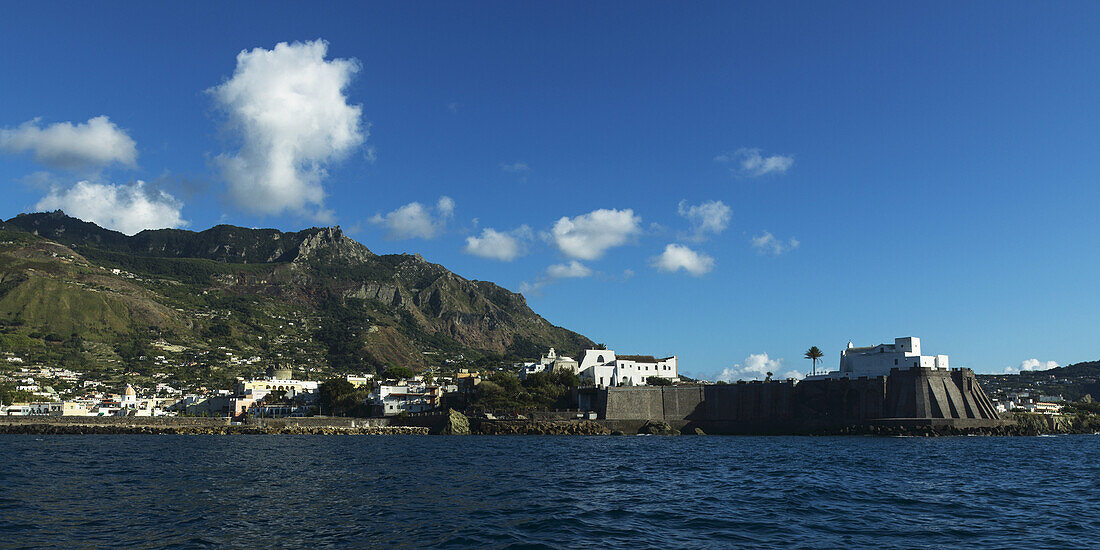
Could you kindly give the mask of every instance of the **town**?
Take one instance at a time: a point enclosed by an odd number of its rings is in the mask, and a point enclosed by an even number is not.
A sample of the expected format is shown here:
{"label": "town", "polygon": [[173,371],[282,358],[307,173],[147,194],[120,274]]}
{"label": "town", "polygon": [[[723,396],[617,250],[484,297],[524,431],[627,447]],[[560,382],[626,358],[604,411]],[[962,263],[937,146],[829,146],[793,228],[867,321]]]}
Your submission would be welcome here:
{"label": "town", "polygon": [[[490,380],[511,377],[523,381],[548,373],[563,373],[576,379],[576,385],[592,387],[662,385],[680,382],[676,356],[661,358],[638,355],[616,355],[612,349],[587,349],[580,361],[558,354],[554,347],[538,360],[498,366],[485,371],[460,368],[416,374],[406,367],[393,367],[381,373],[348,373],[324,380],[310,380],[297,375],[292,367],[281,365],[270,367],[265,375],[250,378],[238,377],[231,388],[189,387],[186,380],[172,380],[167,373],[153,373],[155,383],[146,387],[130,384],[112,388],[79,372],[37,364],[25,365],[23,358],[7,352],[0,367],[0,383],[13,389],[0,407],[0,416],[219,416],[240,419],[247,417],[271,418],[333,415],[348,411],[325,410],[325,387],[341,386],[358,391],[363,398],[355,410],[365,416],[390,416],[431,411],[457,403],[468,403],[483,381],[488,381],[486,388],[496,385]],[[260,357],[235,360],[247,365],[260,365]],[[168,364],[168,359],[164,355],[154,357],[156,364]]]}
{"label": "town", "polygon": [[[437,367],[418,374],[405,367],[392,367],[380,373],[344,373],[319,380],[284,363],[268,366],[263,375],[236,378],[231,387],[216,388],[193,384],[163,372],[152,373],[152,384],[125,383],[115,386],[63,367],[26,363],[23,357],[5,351],[0,369],[0,416],[191,416],[228,417],[233,419],[355,415],[383,417],[431,412],[443,408],[469,409],[480,397],[551,374],[564,375],[572,388],[606,388],[709,383],[680,377],[677,356],[624,355],[608,349],[586,349],[578,361],[551,348],[537,360],[490,366],[481,369]],[[1075,401],[1091,401],[1091,396],[1080,392],[1096,385],[1096,377],[1072,378],[1034,373],[1026,381],[1018,375],[987,375],[980,377],[998,413],[1021,412],[1056,414],[1062,411],[1068,399],[1050,389],[1063,390]],[[840,370],[809,376],[805,380],[839,379],[882,375],[900,363],[949,370],[947,355],[922,356],[919,338],[897,338],[893,344],[856,348],[850,343],[841,353]],[[170,366],[169,355],[182,349],[158,340],[152,347],[167,351],[151,358],[156,365]],[[230,355],[229,361],[238,366],[263,367],[260,357],[240,358]],[[557,404],[563,409],[577,408],[576,397]],[[335,404],[333,394],[343,392],[343,403]],[[502,402],[482,399],[481,405]],[[519,407],[504,401],[518,414]]]}

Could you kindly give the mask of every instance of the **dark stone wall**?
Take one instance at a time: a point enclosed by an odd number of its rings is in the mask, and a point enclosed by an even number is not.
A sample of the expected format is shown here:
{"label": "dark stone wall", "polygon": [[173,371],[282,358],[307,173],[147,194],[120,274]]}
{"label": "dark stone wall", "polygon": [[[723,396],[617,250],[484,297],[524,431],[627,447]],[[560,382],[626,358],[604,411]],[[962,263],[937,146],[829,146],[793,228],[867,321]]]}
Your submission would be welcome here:
{"label": "dark stone wall", "polygon": [[888,377],[806,381],[742,382],[726,385],[655,387],[619,387],[596,391],[581,401],[592,404],[601,419],[617,421],[655,419],[694,425],[719,433],[786,433],[860,425],[880,424],[883,420],[921,424],[935,419],[947,424],[987,424],[1000,422],[992,403],[981,389],[971,369],[939,370],[913,368],[905,370],[893,370]]}
{"label": "dark stone wall", "polygon": [[[611,420],[630,419],[661,419],[665,417],[664,408],[664,393],[665,387],[631,387],[629,388],[613,388],[605,390],[606,400],[606,406],[601,417]],[[666,388],[672,390],[678,390],[681,388]]]}

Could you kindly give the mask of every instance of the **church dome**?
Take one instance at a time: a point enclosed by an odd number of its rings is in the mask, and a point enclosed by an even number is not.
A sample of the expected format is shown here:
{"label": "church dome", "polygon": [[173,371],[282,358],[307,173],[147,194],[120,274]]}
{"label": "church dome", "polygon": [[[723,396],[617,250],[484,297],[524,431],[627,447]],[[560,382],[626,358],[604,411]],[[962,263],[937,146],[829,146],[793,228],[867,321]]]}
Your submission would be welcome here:
{"label": "church dome", "polygon": [[127,384],[124,389],[123,394],[123,396],[136,396],[136,393],[133,387],[129,384]]}

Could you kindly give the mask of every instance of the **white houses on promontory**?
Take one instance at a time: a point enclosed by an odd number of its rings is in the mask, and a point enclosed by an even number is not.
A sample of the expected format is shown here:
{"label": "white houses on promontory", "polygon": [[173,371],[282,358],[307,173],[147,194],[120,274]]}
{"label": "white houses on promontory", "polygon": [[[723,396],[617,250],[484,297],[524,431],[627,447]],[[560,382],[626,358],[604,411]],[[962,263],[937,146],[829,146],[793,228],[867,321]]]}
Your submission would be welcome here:
{"label": "white houses on promontory", "polygon": [[647,377],[657,377],[668,379],[674,382],[679,380],[677,366],[677,356],[662,358],[644,355],[617,355],[613,350],[599,349],[586,349],[580,362],[565,356],[559,356],[553,348],[537,362],[523,364],[520,373],[522,378],[534,373],[558,370],[568,370],[578,375],[582,385],[601,387],[618,386],[640,386],[647,385]]}
{"label": "white houses on promontory", "polygon": [[841,354],[839,370],[805,378],[808,379],[832,379],[888,376],[892,369],[904,370],[916,367],[949,370],[948,355],[922,356],[920,339],[915,337],[904,338],[896,338],[894,344],[881,344],[877,346],[855,347],[850,341]]}

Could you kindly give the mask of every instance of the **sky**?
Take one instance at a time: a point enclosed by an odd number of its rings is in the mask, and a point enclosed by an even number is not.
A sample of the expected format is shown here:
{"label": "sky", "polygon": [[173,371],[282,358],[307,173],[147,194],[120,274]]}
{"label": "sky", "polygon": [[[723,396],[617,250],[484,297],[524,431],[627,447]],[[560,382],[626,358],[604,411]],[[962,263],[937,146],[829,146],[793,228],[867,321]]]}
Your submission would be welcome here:
{"label": "sky", "polygon": [[1100,4],[996,2],[709,2],[73,3],[0,1],[0,217],[54,209],[130,234],[161,226],[202,230],[221,223],[286,230],[335,225],[376,253],[418,253],[468,279],[489,280],[523,294],[537,314],[625,354],[679,355],[681,374],[714,381],[802,375],[811,369],[803,354],[812,345],[825,351],[824,367],[835,368],[845,344],[873,345],[904,336],[920,336],[925,354],[942,354],[981,373],[1015,372],[1100,359],[1100,222]]}

